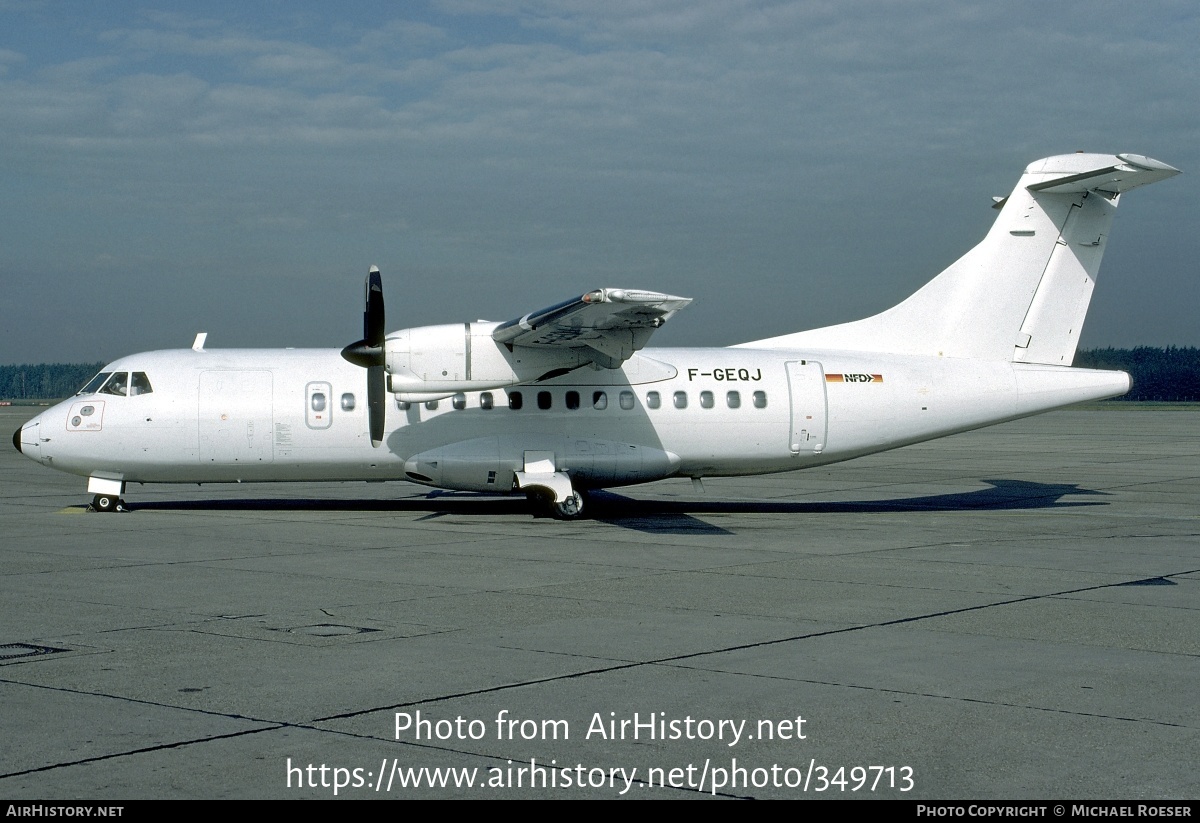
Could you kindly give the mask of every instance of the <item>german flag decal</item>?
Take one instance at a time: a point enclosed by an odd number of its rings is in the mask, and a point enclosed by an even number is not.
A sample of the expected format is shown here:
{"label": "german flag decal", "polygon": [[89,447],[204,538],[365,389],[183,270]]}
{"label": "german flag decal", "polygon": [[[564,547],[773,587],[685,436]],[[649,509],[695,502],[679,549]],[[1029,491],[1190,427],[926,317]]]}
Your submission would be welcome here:
{"label": "german flag decal", "polygon": [[853,373],[837,374],[830,373],[825,375],[826,383],[879,383],[883,382],[883,374],[877,374]]}

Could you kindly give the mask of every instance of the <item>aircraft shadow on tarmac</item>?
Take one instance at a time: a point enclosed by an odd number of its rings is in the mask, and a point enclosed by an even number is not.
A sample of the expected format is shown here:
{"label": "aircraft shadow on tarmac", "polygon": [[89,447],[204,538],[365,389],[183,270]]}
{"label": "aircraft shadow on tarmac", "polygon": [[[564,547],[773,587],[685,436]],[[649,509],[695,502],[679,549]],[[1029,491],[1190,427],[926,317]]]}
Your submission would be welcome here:
{"label": "aircraft shadow on tarmac", "polygon": [[[729,530],[700,520],[694,515],[767,514],[834,514],[1026,510],[1108,505],[1102,501],[1062,499],[1079,495],[1100,496],[1108,493],[1069,484],[1050,484],[1021,480],[997,479],[984,481],[989,488],[957,493],[863,501],[805,502],[774,500],[637,500],[607,490],[594,493],[590,502],[590,519],[643,532],[662,534],[732,534]],[[483,495],[434,491],[425,497],[393,500],[289,498],[215,499],[189,501],[147,501],[133,505],[134,511],[195,511],[428,512],[420,521],[451,515],[482,516],[533,516],[541,511],[522,497],[491,497]]]}

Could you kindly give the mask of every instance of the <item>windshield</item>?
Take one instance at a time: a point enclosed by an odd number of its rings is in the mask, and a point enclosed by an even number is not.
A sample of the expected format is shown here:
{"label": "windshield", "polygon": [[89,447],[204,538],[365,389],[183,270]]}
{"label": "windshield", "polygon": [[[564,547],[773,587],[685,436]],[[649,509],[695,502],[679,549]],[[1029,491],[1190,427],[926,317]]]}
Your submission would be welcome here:
{"label": "windshield", "polygon": [[87,383],[76,395],[90,394],[95,393],[104,382],[111,374],[110,372],[100,372]]}
{"label": "windshield", "polygon": [[103,386],[99,391],[103,394],[108,394],[116,396],[126,396],[128,393],[128,372],[116,372]]}

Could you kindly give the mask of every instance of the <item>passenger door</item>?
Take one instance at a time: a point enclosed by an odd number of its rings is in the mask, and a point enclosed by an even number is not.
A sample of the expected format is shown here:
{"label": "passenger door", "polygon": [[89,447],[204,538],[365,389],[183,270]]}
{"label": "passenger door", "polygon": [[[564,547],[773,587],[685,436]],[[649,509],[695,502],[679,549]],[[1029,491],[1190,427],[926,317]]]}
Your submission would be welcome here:
{"label": "passenger door", "polygon": [[787,374],[791,409],[790,451],[793,455],[820,454],[825,448],[828,431],[825,377],[822,365],[815,361],[790,361],[785,364]]}

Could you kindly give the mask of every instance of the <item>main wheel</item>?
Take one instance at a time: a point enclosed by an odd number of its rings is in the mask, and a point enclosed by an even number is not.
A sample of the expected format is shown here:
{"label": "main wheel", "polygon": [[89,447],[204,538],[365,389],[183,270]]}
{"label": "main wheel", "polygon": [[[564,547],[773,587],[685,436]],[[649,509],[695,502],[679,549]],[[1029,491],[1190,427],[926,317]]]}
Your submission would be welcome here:
{"label": "main wheel", "polygon": [[580,490],[573,490],[570,496],[561,501],[551,504],[551,512],[557,519],[568,520],[577,519],[583,516],[586,498]]}
{"label": "main wheel", "polygon": [[120,500],[117,496],[104,494],[99,494],[94,496],[92,503],[92,508],[98,512],[112,512],[117,510]]}

